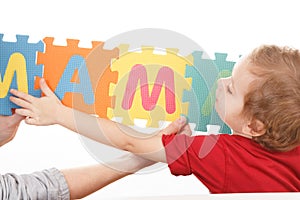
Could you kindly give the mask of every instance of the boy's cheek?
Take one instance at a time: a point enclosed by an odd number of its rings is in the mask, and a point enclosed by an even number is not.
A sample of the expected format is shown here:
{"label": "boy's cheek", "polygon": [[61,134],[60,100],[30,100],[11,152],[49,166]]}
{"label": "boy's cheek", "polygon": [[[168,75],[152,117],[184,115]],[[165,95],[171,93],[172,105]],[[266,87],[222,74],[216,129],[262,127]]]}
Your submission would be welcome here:
{"label": "boy's cheek", "polygon": [[218,99],[215,104],[215,108],[219,116],[223,121],[224,119],[225,114],[224,103],[223,105],[222,100]]}

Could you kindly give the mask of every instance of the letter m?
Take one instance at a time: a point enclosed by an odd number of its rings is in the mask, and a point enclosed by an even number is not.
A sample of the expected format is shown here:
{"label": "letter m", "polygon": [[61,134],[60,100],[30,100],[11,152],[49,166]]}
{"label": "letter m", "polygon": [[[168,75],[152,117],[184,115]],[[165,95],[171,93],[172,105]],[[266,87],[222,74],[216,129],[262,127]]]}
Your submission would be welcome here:
{"label": "letter m", "polygon": [[15,75],[16,73],[16,79],[18,90],[23,92],[28,93],[28,84],[26,66],[26,61],[24,57],[21,53],[15,53],[13,54],[12,54],[8,62],[6,70],[3,76],[0,73],[0,98],[5,98],[7,95],[12,82]]}
{"label": "letter m", "polygon": [[126,87],[126,89],[122,103],[122,108],[126,110],[130,109],[132,105],[138,83],[140,81],[142,104],[143,108],[148,111],[153,110],[157,103],[163,85],[165,85],[165,100],[166,110],[168,114],[174,113],[176,108],[175,96],[174,75],[173,70],[167,67],[162,67],[157,74],[151,94],[149,97],[149,87],[147,73],[146,69],[142,64],[137,64],[131,69]]}

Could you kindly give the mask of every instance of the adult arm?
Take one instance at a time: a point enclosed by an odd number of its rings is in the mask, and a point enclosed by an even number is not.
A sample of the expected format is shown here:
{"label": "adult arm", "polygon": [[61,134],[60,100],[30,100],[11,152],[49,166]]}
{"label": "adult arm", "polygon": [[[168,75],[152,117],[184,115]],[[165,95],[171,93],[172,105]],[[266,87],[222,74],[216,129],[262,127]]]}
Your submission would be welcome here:
{"label": "adult arm", "polygon": [[73,168],[61,170],[65,177],[69,188],[71,199],[77,199],[82,198],[126,176],[136,172],[143,168],[154,164],[154,162],[139,157],[132,154],[127,154],[115,160],[108,163],[102,164],[98,164],[91,166],[77,168]]}
{"label": "adult arm", "polygon": [[153,162],[136,156],[132,154],[127,154],[109,163],[103,164],[98,164],[91,166],[66,169],[60,170],[53,168],[35,172],[30,174],[17,175],[13,173],[10,173],[0,176],[0,199],[6,200],[11,199],[22,199],[27,200],[32,199],[55,200],[60,200],[77,199],[82,198],[100,189],[113,182],[152,164]]}

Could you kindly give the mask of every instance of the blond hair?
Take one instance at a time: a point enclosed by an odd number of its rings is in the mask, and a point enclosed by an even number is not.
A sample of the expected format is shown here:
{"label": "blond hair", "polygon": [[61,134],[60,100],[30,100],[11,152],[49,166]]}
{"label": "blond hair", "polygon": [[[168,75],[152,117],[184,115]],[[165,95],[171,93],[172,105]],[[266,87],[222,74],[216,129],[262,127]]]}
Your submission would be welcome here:
{"label": "blond hair", "polygon": [[250,84],[250,92],[245,96],[243,114],[248,117],[251,116],[263,122],[266,130],[265,134],[253,138],[252,139],[268,149],[276,151],[288,151],[294,148],[300,144],[300,54],[298,50],[288,47],[280,47],[273,45],[263,45],[253,50],[247,58],[249,62],[249,71],[258,78]]}

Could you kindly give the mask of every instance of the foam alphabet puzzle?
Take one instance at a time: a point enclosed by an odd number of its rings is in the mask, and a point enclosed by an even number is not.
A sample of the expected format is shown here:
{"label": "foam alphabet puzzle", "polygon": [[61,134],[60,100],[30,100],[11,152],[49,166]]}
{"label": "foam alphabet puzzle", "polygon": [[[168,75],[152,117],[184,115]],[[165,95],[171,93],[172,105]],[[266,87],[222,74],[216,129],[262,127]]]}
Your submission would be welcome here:
{"label": "foam alphabet puzzle", "polygon": [[210,124],[219,125],[222,133],[230,133],[230,129],[222,122],[214,109],[214,103],[217,78],[230,76],[235,62],[227,60],[227,53],[215,53],[215,59],[204,59],[202,51],[194,51],[189,55],[183,56],[178,54],[179,50],[172,48],[166,48],[157,53],[154,46],[141,46],[138,51],[128,51],[129,44],[121,44],[113,49],[104,49],[104,42],[98,41],[92,41],[92,48],[83,48],[78,46],[80,40],[74,39],[67,39],[67,46],[53,45],[54,37],[46,37],[37,43],[28,43],[28,35],[16,35],[17,42],[3,41],[3,34],[0,35],[0,115],[11,115],[11,109],[18,107],[9,101],[9,89],[14,88],[38,97],[42,95],[38,87],[38,81],[40,77],[44,77],[51,88],[65,105],[90,114],[94,114],[104,118],[120,118],[123,124],[134,125],[135,119],[142,119],[146,121],[146,126],[155,128],[159,127],[160,122],[176,120],[182,114],[188,117],[190,123],[195,124],[195,131],[206,131],[206,125]]}

